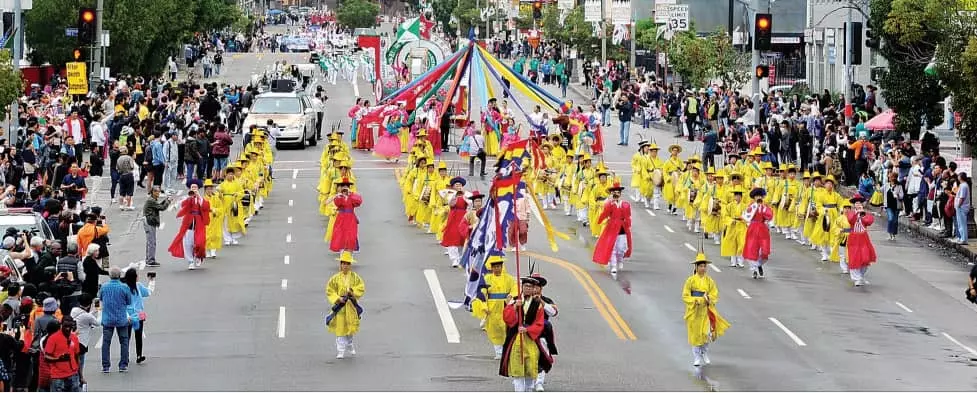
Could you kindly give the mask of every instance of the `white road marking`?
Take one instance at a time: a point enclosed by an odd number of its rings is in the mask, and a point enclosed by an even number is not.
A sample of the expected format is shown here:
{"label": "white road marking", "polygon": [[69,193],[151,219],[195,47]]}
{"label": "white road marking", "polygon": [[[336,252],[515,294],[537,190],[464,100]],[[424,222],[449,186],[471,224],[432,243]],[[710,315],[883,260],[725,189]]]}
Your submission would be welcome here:
{"label": "white road marking", "polygon": [[666,230],[671,233],[675,233],[675,231],[667,225],[663,225]]}
{"label": "white road marking", "polygon": [[694,252],[697,252],[696,248],[694,247],[690,244],[686,242],[685,244],[684,242],[684,246],[688,249]]}
{"label": "white road marking", "polygon": [[278,322],[277,329],[277,334],[279,338],[285,338],[286,316],[286,309],[283,305],[279,310]]}
{"label": "white road marking", "polygon": [[645,209],[646,212],[653,217],[656,217],[656,214],[652,211],[654,210],[649,209]]}
{"label": "white road marking", "polygon": [[708,264],[709,267],[716,272],[722,273],[721,272],[721,270],[714,264]]}
{"label": "white road marking", "polygon": [[282,291],[287,289],[287,279],[282,279],[281,284]]}
{"label": "white road marking", "polygon": [[745,299],[752,299],[750,295],[746,293],[743,289],[737,289],[737,292]]}
{"label": "white road marking", "polygon": [[291,198],[288,202],[289,207],[292,207],[294,204],[294,200],[291,200]]}
{"label": "white road marking", "polygon": [[286,243],[291,243],[292,241],[292,236],[290,233],[286,235]]}
{"label": "white road marking", "polygon": [[165,229],[166,224],[165,222],[161,222],[159,228],[159,230],[161,230]]}
{"label": "white road marking", "polygon": [[299,171],[299,169],[294,169],[292,175],[292,179],[296,179],[298,175]]}
{"label": "white road marking", "polygon": [[806,346],[807,344],[791,331],[777,319],[772,317],[767,318],[779,328],[790,338],[799,346]]}
{"label": "white road marking", "polygon": [[293,190],[297,188],[297,186],[294,182],[293,184],[292,182],[291,187]]}
{"label": "white road marking", "polygon": [[289,265],[290,263],[290,257],[289,255],[285,255],[284,258],[284,263],[285,265]]}
{"label": "white road marking", "polygon": [[977,356],[977,351],[963,344],[948,334],[944,332],[941,334],[950,341],[968,352],[973,356]]}
{"label": "white road marking", "polygon": [[436,272],[432,269],[425,269],[424,274],[426,278],[432,294],[436,308],[446,335],[447,342],[456,344],[460,342],[460,334],[451,313]]}
{"label": "white road marking", "polygon": [[913,313],[913,311],[909,308],[903,304],[897,301],[893,302],[899,307],[909,313]]}
{"label": "white road marking", "polygon": [[290,224],[292,224],[293,220],[293,217],[289,216],[287,219],[287,223]]}
{"label": "white road marking", "polygon": [[95,348],[97,349],[102,347],[102,342],[103,340],[102,335],[99,335],[99,337],[94,347]]}

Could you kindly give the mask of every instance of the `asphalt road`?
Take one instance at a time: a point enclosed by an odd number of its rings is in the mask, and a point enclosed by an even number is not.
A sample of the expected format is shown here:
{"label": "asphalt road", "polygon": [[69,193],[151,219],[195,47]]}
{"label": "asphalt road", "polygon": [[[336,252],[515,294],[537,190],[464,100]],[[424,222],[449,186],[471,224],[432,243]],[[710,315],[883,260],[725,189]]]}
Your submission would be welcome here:
{"label": "asphalt road", "polygon": [[[616,282],[589,261],[593,240],[566,216],[549,214],[557,229],[572,235],[570,240],[559,240],[560,251],[549,251],[538,221],[531,222],[529,251],[550,283],[545,292],[559,304],[561,313],[555,320],[560,355],[546,386],[549,391],[588,390],[976,390],[977,336],[967,328],[976,324],[975,309],[962,301],[966,269],[944,261],[940,255],[907,240],[890,243],[874,232],[881,261],[869,271],[872,286],[854,289],[832,266],[819,264],[817,255],[777,238],[765,281],[756,281],[720,262],[712,273],[720,286],[719,310],[733,326],[711,349],[712,364],[698,373],[691,367],[680,294],[697,239],[678,219],[634,207],[635,254]],[[186,390],[349,390],[508,391],[512,385],[498,376],[491,346],[473,318],[460,310],[438,309],[441,300],[461,300],[465,279],[450,263],[432,237],[406,223],[393,171],[394,166],[363,152],[354,152],[354,167],[365,202],[359,211],[361,248],[355,268],[366,281],[365,311],[356,358],[336,361],[333,336],[322,325],[327,306],[323,286],[338,265],[323,239],[326,220],[317,214],[316,187],[320,147],[276,152],[275,188],[239,246],[222,249],[217,260],[207,260],[201,270],[187,271],[184,263],[165,254],[178,226],[172,212],[164,215],[160,241],[157,293],[147,301],[146,365],[132,366],[128,374],[98,373],[99,347],[89,355],[88,378],[91,390],[121,391]],[[112,230],[113,264],[143,260],[144,238],[138,212],[121,212],[113,206],[106,211]],[[305,54],[233,54],[222,77],[231,83],[244,83],[251,73],[279,60],[305,61]],[[327,124],[340,120],[354,101],[351,85],[328,86]],[[627,179],[632,148],[616,147],[616,128],[605,134],[607,164]],[[95,203],[108,204],[107,184],[94,193]],[[672,142],[668,132],[651,130],[660,145]],[[469,188],[488,189],[487,183],[470,178]],[[461,166],[454,152],[444,157],[452,166]],[[718,247],[706,245],[707,254],[718,260]],[[366,95],[370,87],[362,82],[358,89]],[[448,337],[457,328],[458,341]],[[137,207],[145,197],[138,191]]]}

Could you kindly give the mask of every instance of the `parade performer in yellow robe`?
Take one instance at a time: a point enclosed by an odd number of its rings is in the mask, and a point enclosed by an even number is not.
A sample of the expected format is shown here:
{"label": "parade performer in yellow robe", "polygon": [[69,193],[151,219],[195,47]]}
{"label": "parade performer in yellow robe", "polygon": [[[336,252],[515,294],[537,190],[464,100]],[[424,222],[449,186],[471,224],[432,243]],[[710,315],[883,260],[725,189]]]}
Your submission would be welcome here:
{"label": "parade performer in yellow robe", "polygon": [[632,192],[631,200],[638,202],[643,200],[642,195],[641,188],[645,175],[644,169],[647,166],[645,162],[647,158],[647,148],[651,143],[647,141],[639,141],[638,149],[632,156],[630,163],[632,174],[630,185]]}
{"label": "parade performer in yellow robe", "polygon": [[416,225],[421,228],[429,228],[432,210],[430,205],[430,201],[437,190],[438,182],[438,175],[435,169],[435,164],[433,160],[426,162],[423,172],[420,172],[415,180],[412,190],[412,194],[414,198],[415,212],[414,216]]}
{"label": "parade performer in yellow robe", "polygon": [[742,216],[749,204],[743,201],[743,196],[746,190],[741,186],[736,186],[731,189],[732,200],[725,204],[722,211],[722,218],[724,230],[720,250],[721,256],[730,258],[730,267],[744,267],[743,260],[743,252],[748,224],[743,220]]}
{"label": "parade performer in yellow robe", "polygon": [[811,244],[811,250],[817,250],[817,245],[813,244],[812,237],[814,233],[816,224],[818,224],[817,218],[819,213],[817,207],[816,202],[823,190],[822,176],[817,171],[811,174],[812,185],[806,190],[805,197],[805,204],[803,207],[804,226],[803,233],[807,243]]}
{"label": "parade performer in yellow robe", "polygon": [[781,181],[779,189],[780,200],[775,214],[774,225],[780,228],[786,239],[797,239],[798,235],[795,229],[797,220],[797,216],[794,207],[798,198],[800,190],[800,182],[797,178],[797,167],[793,164],[788,164],[786,168],[785,174]]}
{"label": "parade performer in yellow robe", "polygon": [[204,182],[204,195],[210,206],[210,219],[209,223],[206,227],[206,244],[207,256],[211,258],[216,258],[218,250],[222,249],[225,219],[224,218],[225,210],[223,204],[223,198],[217,193],[212,179],[206,179]]}
{"label": "parade performer in yellow robe", "polygon": [[519,288],[515,278],[504,271],[504,257],[497,255],[491,255],[486,262],[492,272],[484,277],[485,282],[489,287],[482,290],[487,301],[476,299],[471,302],[473,316],[481,321],[480,325],[486,333],[495,350],[495,360],[501,360],[506,333],[505,324],[501,315],[507,302],[517,297],[519,292]]}
{"label": "parade performer in yellow robe", "polygon": [[441,239],[444,226],[449,210],[446,199],[441,196],[441,191],[449,188],[449,182],[451,178],[448,175],[448,168],[446,162],[440,161],[437,166],[437,174],[434,183],[435,184],[429,202],[429,207],[431,210],[430,224],[427,233],[433,233],[439,242]]}
{"label": "parade performer in yellow robe", "polygon": [[590,185],[594,182],[596,175],[595,169],[591,167],[592,161],[590,154],[584,153],[579,159],[578,169],[573,178],[571,196],[571,201],[574,205],[577,215],[577,221],[585,226],[589,225],[588,218],[588,209],[590,198],[588,190]]}
{"label": "parade performer in yellow robe", "polygon": [[427,130],[422,128],[418,132],[416,136],[417,137],[411,150],[417,152],[415,154],[419,156],[422,155],[430,158],[429,162],[433,162],[435,156],[431,142],[426,139],[428,135]]}
{"label": "parade performer in yellow robe", "polygon": [[[578,157],[573,154],[567,154],[565,157],[566,161],[562,168],[558,185],[560,192],[560,197],[565,216],[571,216],[575,214],[575,200],[578,196],[574,194],[574,190],[573,186],[575,178],[580,166]],[[577,162],[573,161],[577,158]]]}
{"label": "parade performer in yellow robe", "polygon": [[831,250],[829,257],[829,261],[840,264],[840,273],[845,274],[849,274],[846,251],[848,236],[851,231],[851,225],[848,220],[848,214],[852,206],[849,200],[843,200],[840,204],[842,208],[841,213],[836,217],[832,223],[830,236]]}
{"label": "parade performer in yellow robe", "polygon": [[698,203],[700,200],[699,192],[705,182],[705,178],[700,175],[701,171],[701,167],[696,159],[693,163],[691,170],[683,188],[684,192],[683,197],[685,201],[684,208],[684,216],[686,220],[688,230],[696,233],[700,233],[700,221],[698,215]]}
{"label": "parade performer in yellow robe", "polygon": [[403,200],[405,207],[405,212],[408,218],[408,223],[413,225],[416,221],[417,203],[419,197],[420,190],[415,190],[418,179],[422,177],[427,166],[427,162],[428,158],[423,156],[416,156],[412,167],[409,167],[404,178],[403,191]]}
{"label": "parade performer in yellow robe", "polygon": [[720,244],[722,228],[721,210],[723,205],[723,196],[725,195],[724,176],[716,174],[714,168],[710,167],[706,172],[708,181],[703,186],[700,192],[699,215],[703,231],[707,236],[712,237],[716,245]]}
{"label": "parade performer in yellow robe", "polygon": [[340,271],[331,277],[326,285],[326,294],[327,300],[331,307],[325,320],[328,331],[336,335],[337,359],[343,359],[346,354],[355,355],[356,351],[353,340],[360,327],[360,319],[363,309],[358,303],[365,293],[365,284],[362,278],[356,273],[352,271],[352,265],[355,261],[350,251],[343,251],[338,259],[340,263]]}
{"label": "parade performer in yellow robe", "polygon": [[607,169],[602,162],[596,171],[597,173],[597,179],[589,188],[587,194],[590,198],[588,206],[588,223],[590,227],[592,236],[595,238],[599,237],[603,228],[604,224],[599,223],[598,219],[602,212],[606,200],[610,195],[608,189],[613,186]]}
{"label": "parade performer in yellow robe", "polygon": [[536,169],[536,175],[534,185],[534,189],[542,205],[543,209],[556,209],[556,186],[563,164],[553,151],[553,145],[548,142],[544,142],[540,148],[543,152],[544,160],[544,165],[540,168]]}
{"label": "parade performer in yellow robe", "polygon": [[730,325],[718,312],[716,308],[719,298],[718,288],[715,282],[708,274],[707,265],[711,263],[701,249],[696,258],[692,263],[695,267],[693,273],[686,281],[682,290],[682,299],[685,305],[684,319],[687,327],[688,341],[693,349],[693,366],[700,367],[703,363],[707,365],[711,363],[707,353],[709,344],[715,341],[723,335]]}
{"label": "parade performer in yellow robe", "polygon": [[230,245],[237,245],[240,238],[246,234],[245,216],[246,212],[240,201],[244,195],[244,190],[243,185],[238,177],[240,173],[240,166],[236,163],[232,163],[225,171],[225,175],[224,179],[218,187],[218,192],[222,197],[221,205],[224,210],[223,240],[225,246]]}
{"label": "parade performer in yellow robe", "polygon": [[[663,190],[665,179],[667,175],[665,162],[658,158],[659,146],[654,143],[650,143],[643,149],[646,153],[644,154],[643,165],[641,169],[639,187],[640,185],[640,195],[645,208],[652,208],[655,210],[660,210],[660,204],[663,198]],[[632,177],[638,176],[634,173]]]}
{"label": "parade performer in yellow robe", "polygon": [[830,234],[831,227],[835,220],[840,214],[841,208],[841,204],[845,199],[835,189],[836,179],[831,175],[824,176],[824,189],[815,200],[818,209],[817,211],[819,215],[811,239],[813,244],[817,245],[820,249],[821,253],[821,261],[827,261],[829,257],[831,247]]}
{"label": "parade performer in yellow robe", "polygon": [[665,177],[662,189],[663,197],[668,205],[669,212],[674,215],[677,214],[677,195],[676,190],[678,186],[678,178],[686,166],[679,156],[682,150],[681,146],[674,144],[669,147],[670,157],[664,164],[664,172]]}

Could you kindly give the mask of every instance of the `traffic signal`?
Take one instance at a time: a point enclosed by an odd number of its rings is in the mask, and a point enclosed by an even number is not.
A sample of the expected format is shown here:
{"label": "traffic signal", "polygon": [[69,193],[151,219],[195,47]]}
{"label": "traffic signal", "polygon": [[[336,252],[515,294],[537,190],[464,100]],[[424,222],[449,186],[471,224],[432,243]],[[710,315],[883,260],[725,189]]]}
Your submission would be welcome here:
{"label": "traffic signal", "polygon": [[757,13],[755,21],[754,50],[772,50],[772,14],[763,14]]}
{"label": "traffic signal", "polygon": [[534,1],[533,6],[533,19],[537,20],[542,19],[542,1],[536,0],[538,1]]}
{"label": "traffic signal", "polygon": [[768,78],[769,76],[769,66],[765,65],[760,65],[756,67],[755,74],[757,79]]}
{"label": "traffic signal", "polygon": [[81,60],[83,53],[81,49],[79,48],[75,48],[72,53],[72,58],[76,61],[81,61]]}
{"label": "traffic signal", "polygon": [[83,46],[91,46],[95,44],[96,28],[96,13],[94,8],[80,8],[77,26],[79,44]]}
{"label": "traffic signal", "polygon": [[860,22],[851,22],[848,28],[846,29],[851,36],[850,60],[848,64],[853,65],[860,65],[862,62],[862,53],[863,47],[862,36],[863,24]]}
{"label": "traffic signal", "polygon": [[880,37],[874,30],[870,29],[866,29],[865,32],[866,38],[865,42],[865,46],[872,49],[879,49],[881,45]]}

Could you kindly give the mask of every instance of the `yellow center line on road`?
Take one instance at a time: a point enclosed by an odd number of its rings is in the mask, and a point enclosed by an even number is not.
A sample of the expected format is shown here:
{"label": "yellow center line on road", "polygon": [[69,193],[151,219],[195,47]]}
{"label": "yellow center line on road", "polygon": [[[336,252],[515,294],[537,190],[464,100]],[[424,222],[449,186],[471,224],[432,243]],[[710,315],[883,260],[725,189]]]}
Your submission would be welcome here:
{"label": "yellow center line on road", "polygon": [[533,252],[525,252],[526,255],[554,264],[570,271],[587,292],[593,302],[608,324],[621,340],[638,340],[629,326],[623,319],[606,295],[588,272],[573,263],[554,257],[540,254]]}

